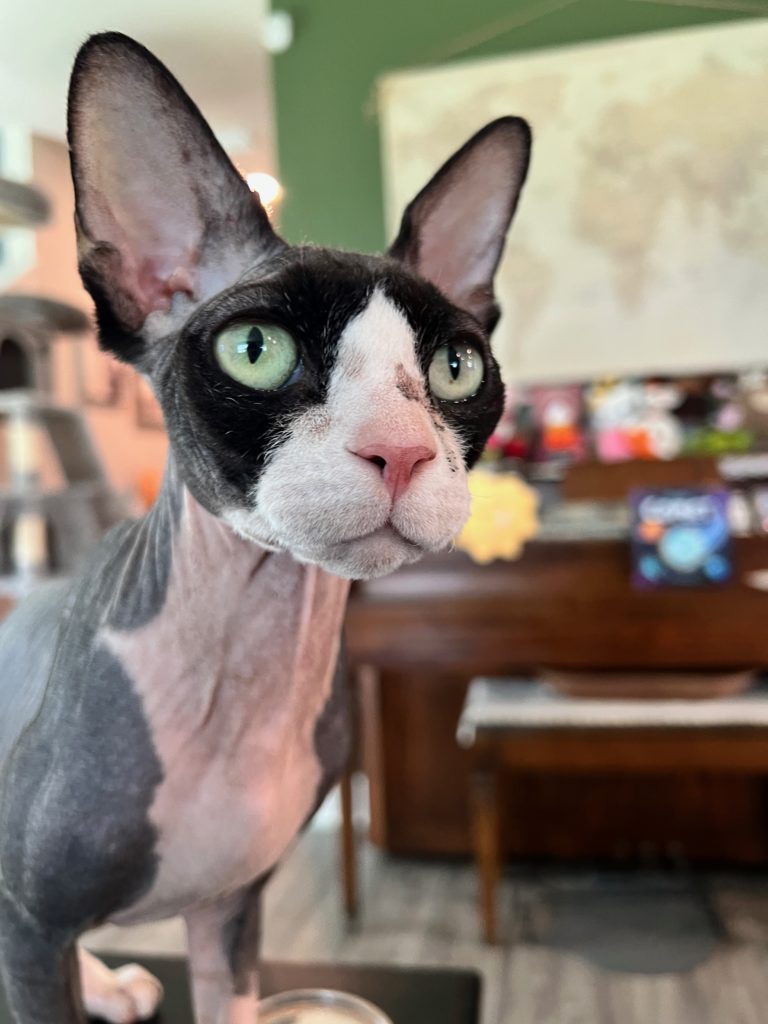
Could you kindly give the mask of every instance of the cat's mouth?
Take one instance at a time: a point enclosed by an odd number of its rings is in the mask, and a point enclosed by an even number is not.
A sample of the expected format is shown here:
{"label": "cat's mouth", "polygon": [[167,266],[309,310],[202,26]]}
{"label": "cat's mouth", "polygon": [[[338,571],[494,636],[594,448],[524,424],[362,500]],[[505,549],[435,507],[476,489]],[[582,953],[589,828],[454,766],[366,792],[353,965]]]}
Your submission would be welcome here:
{"label": "cat's mouth", "polygon": [[261,531],[254,531],[252,524],[244,521],[230,522],[241,536],[260,544],[269,550],[290,552],[298,561],[318,565],[335,574],[350,579],[365,579],[385,575],[403,565],[417,562],[427,551],[437,551],[449,546],[450,536],[415,540],[393,522],[390,514],[377,526],[364,532],[326,536],[305,532],[297,538],[282,530],[265,530],[266,539],[260,536]]}
{"label": "cat's mouth", "polygon": [[405,536],[392,522],[388,519],[383,525],[367,533],[347,538],[337,543],[344,544],[362,542],[380,539],[385,540],[390,539],[394,539],[412,547],[420,552],[424,550],[423,546]]}
{"label": "cat's mouth", "polygon": [[425,547],[402,534],[392,523],[388,522],[373,531],[329,545],[323,553],[312,559],[337,574],[351,579],[366,579],[388,574],[402,565],[418,561],[426,551]]}

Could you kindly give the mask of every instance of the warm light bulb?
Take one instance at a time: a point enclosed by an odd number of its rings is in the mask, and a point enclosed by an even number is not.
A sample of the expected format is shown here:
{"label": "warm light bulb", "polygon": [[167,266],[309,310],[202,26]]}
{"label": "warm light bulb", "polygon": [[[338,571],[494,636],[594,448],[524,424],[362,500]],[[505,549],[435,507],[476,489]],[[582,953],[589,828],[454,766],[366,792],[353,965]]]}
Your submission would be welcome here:
{"label": "warm light bulb", "polygon": [[264,206],[272,206],[279,202],[283,195],[283,190],[282,186],[274,176],[264,172],[253,172],[246,175],[246,180],[251,191],[258,193],[261,201]]}

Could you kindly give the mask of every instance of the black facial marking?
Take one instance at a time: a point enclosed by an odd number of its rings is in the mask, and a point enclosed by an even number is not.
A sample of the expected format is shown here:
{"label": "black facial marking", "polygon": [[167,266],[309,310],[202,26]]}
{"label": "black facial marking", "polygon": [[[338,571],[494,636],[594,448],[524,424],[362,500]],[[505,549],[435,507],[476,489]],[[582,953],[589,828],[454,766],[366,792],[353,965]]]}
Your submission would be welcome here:
{"label": "black facial marking", "polygon": [[[45,693],[34,719],[17,738],[11,756],[0,765],[0,855],[5,881],[37,919],[53,929],[80,930],[137,901],[151,886],[157,870],[156,832],[148,813],[163,774],[140,698],[120,664],[96,639],[101,622],[117,630],[137,629],[155,616],[164,603],[170,573],[174,535],[181,515],[181,489],[172,460],[158,501],[145,519],[121,523],[100,543],[75,587],[67,590],[56,621],[62,622]],[[40,658],[40,649],[29,652]]]}
{"label": "black facial marking", "polygon": [[[175,340],[164,342],[165,354],[150,371],[184,480],[197,500],[215,514],[227,505],[247,505],[248,494],[288,427],[297,417],[316,410],[320,424],[341,336],[351,320],[365,309],[376,288],[399,307],[414,331],[423,380],[415,380],[401,369],[393,383],[406,398],[428,402],[439,430],[442,419],[460,435],[467,467],[475,462],[501,414],[503,395],[498,369],[486,336],[477,322],[442,296],[438,290],[390,258],[348,254],[332,250],[288,248],[253,276],[244,275],[240,282],[197,310]],[[281,388],[269,392],[251,389],[226,376],[213,357],[215,335],[230,324],[246,318],[276,324],[291,334],[299,349],[303,373]],[[462,402],[441,402],[428,394],[425,383],[434,352],[447,343],[470,344],[480,352],[487,372],[477,395]],[[254,337],[254,356],[258,359],[258,338]],[[374,350],[378,340],[372,336],[370,343]]]}
{"label": "black facial marking", "polygon": [[339,655],[335,669],[331,690],[328,699],[315,724],[314,745],[322,772],[316,795],[316,802],[314,811],[318,809],[347,766],[351,748],[351,700],[344,636],[342,636]]}

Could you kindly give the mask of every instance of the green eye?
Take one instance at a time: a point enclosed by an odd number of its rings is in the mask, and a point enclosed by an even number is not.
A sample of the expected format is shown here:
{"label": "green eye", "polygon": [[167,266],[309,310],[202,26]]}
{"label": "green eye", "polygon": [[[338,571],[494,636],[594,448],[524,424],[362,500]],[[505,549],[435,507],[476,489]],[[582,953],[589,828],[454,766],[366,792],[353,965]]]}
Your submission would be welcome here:
{"label": "green eye", "polygon": [[276,390],[288,382],[299,366],[299,355],[295,340],[282,328],[273,324],[250,322],[240,322],[225,328],[215,337],[214,354],[219,366],[226,374],[241,384],[256,390]]}
{"label": "green eye", "polygon": [[442,345],[436,352],[429,367],[428,376],[430,388],[434,396],[442,400],[455,401],[464,400],[476,394],[482,385],[484,374],[484,364],[481,354],[471,345],[464,343]]}

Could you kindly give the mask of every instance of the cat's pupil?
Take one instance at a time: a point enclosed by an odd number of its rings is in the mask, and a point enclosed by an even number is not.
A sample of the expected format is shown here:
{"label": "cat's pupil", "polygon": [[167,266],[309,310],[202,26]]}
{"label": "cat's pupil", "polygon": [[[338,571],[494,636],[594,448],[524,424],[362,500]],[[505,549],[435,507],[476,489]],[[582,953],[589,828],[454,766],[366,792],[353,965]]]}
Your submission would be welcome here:
{"label": "cat's pupil", "polygon": [[460,357],[456,349],[452,346],[448,344],[447,348],[448,364],[453,382],[458,379],[461,368],[461,362]]}
{"label": "cat's pupil", "polygon": [[255,364],[264,351],[265,346],[263,333],[259,327],[253,325],[249,332],[247,340],[247,355],[251,365]]}

